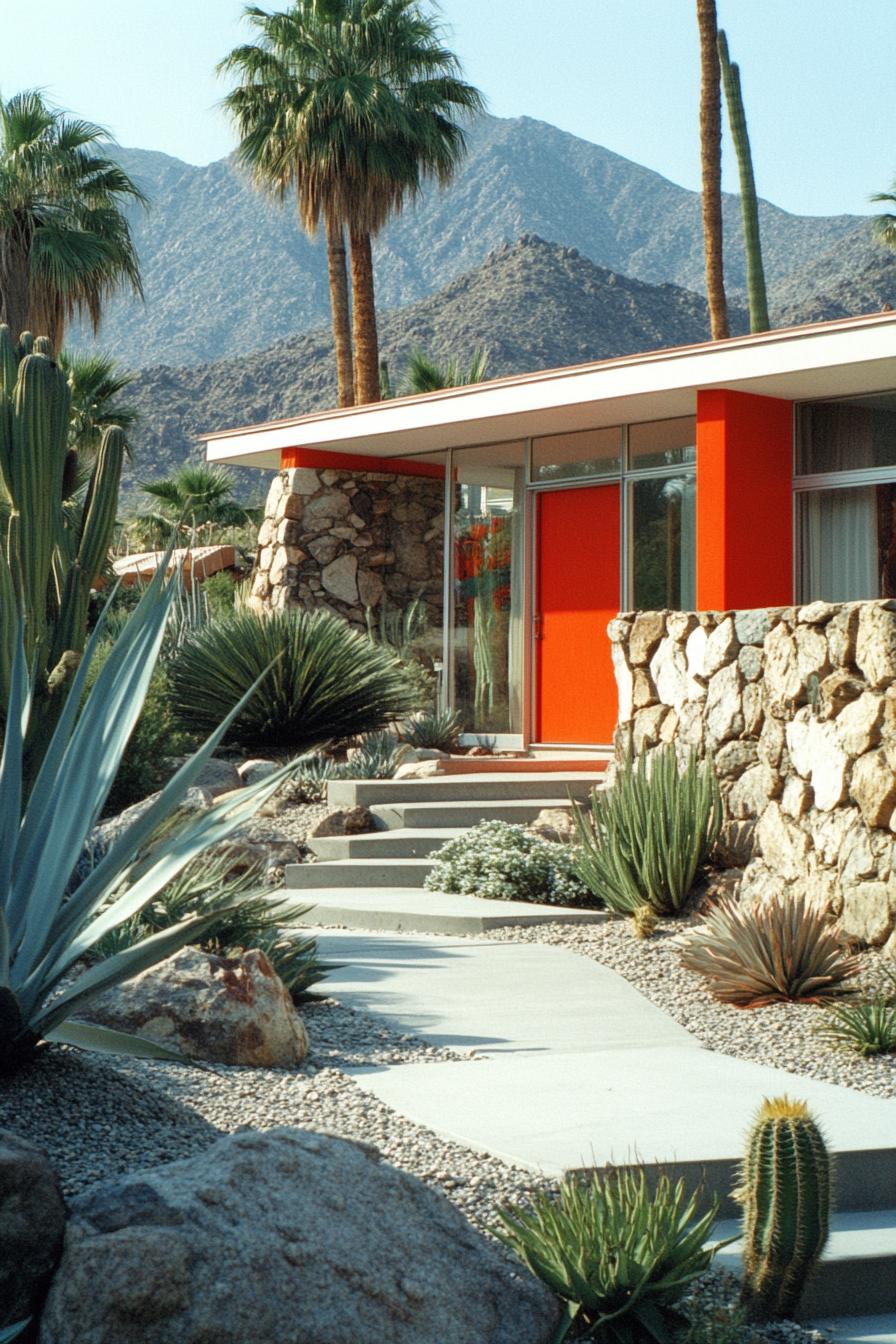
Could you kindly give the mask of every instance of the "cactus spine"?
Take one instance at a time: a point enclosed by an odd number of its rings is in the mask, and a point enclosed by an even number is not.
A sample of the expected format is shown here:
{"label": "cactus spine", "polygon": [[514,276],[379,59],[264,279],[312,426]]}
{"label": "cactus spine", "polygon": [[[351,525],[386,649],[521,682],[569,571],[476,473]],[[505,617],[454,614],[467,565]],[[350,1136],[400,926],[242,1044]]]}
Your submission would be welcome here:
{"label": "cactus spine", "polygon": [[85,644],[87,608],[91,586],[102,569],[112,538],[125,445],[124,435],[117,426],[105,430],[81,509],[67,495],[71,393],[65,374],[56,363],[48,339],[24,334],[16,346],[8,327],[0,325],[0,714],[8,699],[10,669],[17,622],[17,604],[24,614],[27,656],[36,660],[39,676],[28,747],[30,772],[38,766],[64,696],[57,693]]}
{"label": "cactus spine", "polygon": [[737,1197],[744,1207],[743,1300],[751,1317],[757,1320],[792,1316],[827,1240],[829,1227],[831,1164],[825,1143],[805,1104],[784,1097],[765,1101],[759,1111],[748,1141]]}
{"label": "cactus spine", "polygon": [[730,62],[727,40],[724,30],[718,32],[718,44],[722,80],[730,127],[738,164],[750,320],[752,332],[767,331],[770,325],[761,244],[757,194],[738,64]]}

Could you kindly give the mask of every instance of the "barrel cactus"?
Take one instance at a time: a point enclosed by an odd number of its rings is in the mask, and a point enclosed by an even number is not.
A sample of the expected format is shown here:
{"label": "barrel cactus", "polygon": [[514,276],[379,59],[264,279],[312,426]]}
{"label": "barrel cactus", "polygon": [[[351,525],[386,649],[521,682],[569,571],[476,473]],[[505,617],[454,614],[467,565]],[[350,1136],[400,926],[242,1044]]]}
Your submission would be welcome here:
{"label": "barrel cactus", "polygon": [[754,1320],[793,1316],[805,1286],[827,1242],[829,1227],[831,1161],[821,1134],[804,1103],[783,1097],[765,1101],[759,1111],[748,1141],[738,1198],[744,1207],[743,1294],[745,1306]]}
{"label": "barrel cactus", "polygon": [[8,327],[0,325],[0,713],[8,701],[20,610],[24,619],[26,654],[38,672],[27,752],[31,777],[39,762],[85,642],[89,593],[106,560],[114,528],[120,479],[126,446],[121,428],[105,429],[83,498],[72,486],[77,476],[69,443],[71,393],[66,375],[55,360],[48,340],[25,333],[16,344]]}

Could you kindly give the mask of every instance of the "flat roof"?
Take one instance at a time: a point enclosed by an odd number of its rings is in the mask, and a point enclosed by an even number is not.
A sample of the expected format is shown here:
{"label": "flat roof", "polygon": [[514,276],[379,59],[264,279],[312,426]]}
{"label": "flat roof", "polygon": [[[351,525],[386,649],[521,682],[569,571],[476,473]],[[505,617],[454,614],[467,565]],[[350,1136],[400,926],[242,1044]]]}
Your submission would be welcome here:
{"label": "flat roof", "polygon": [[896,311],[880,313],[641,353],[557,369],[500,378],[468,386],[204,434],[209,461],[277,469],[283,448],[349,452],[374,458],[408,456],[544,434],[694,414],[697,390],[720,387],[795,401],[856,395],[896,388]]}

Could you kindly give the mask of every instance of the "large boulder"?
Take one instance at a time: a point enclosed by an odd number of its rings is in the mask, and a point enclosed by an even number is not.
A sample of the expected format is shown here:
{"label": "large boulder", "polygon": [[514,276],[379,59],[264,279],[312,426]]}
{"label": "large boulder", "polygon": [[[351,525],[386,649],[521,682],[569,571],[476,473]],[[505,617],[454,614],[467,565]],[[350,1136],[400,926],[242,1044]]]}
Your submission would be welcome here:
{"label": "large boulder", "polygon": [[372,832],[377,829],[377,822],[371,811],[363,805],[356,805],[346,809],[337,809],[330,812],[319,821],[310,832],[311,837],[328,837],[354,835]]}
{"label": "large boulder", "polygon": [[558,1309],[550,1293],[521,1267],[513,1271],[498,1249],[471,1227],[443,1195],[382,1161],[374,1149],[332,1136],[281,1127],[264,1133],[245,1131],[222,1138],[202,1156],[133,1174],[116,1182],[93,1187],[73,1201],[64,1254],[41,1320],[40,1344],[281,1344],[545,1344],[556,1330]]}
{"label": "large boulder", "polygon": [[65,1222],[65,1207],[59,1183],[43,1151],[14,1133],[0,1130],[0,1328],[30,1316],[38,1305],[62,1251]]}
{"label": "large boulder", "polygon": [[308,1035],[287,991],[263,952],[254,949],[235,957],[221,957],[190,946],[93,1000],[89,1009],[90,1020],[112,1028],[152,1039],[175,1049],[190,1058],[226,1064],[292,1068],[302,1063],[308,1049]]}
{"label": "large boulder", "polygon": [[571,844],[575,842],[577,835],[575,822],[570,810],[563,808],[543,808],[529,825],[528,830],[539,838],[552,843]]}

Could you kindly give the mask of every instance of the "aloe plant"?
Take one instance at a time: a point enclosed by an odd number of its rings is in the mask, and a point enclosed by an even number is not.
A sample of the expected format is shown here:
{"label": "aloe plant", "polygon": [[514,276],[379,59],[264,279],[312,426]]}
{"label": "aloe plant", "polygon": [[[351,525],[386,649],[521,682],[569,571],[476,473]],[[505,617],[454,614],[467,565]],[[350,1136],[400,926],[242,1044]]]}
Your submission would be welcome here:
{"label": "aloe plant", "polygon": [[720,1244],[706,1245],[719,1209],[715,1197],[707,1209],[701,1210],[699,1192],[687,1195],[683,1181],[673,1183],[665,1173],[659,1177],[655,1191],[649,1190],[644,1169],[613,1171],[587,1179],[566,1178],[556,1197],[538,1191],[531,1199],[531,1208],[513,1208],[500,1212],[501,1224],[495,1233],[565,1305],[565,1319],[556,1343],[575,1331],[574,1338],[596,1339],[606,1344],[659,1344],[670,1339],[669,1327],[676,1321],[678,1300],[689,1283],[708,1268]]}
{"label": "aloe plant", "polygon": [[861,958],[848,953],[835,927],[820,907],[801,896],[783,895],[749,908],[731,900],[718,904],[690,937],[681,955],[681,965],[702,975],[713,997],[739,1007],[756,1007],[779,1001],[823,1002],[849,992],[848,982],[862,970]]}
{"label": "aloe plant", "polygon": [[647,903],[659,916],[679,913],[693,884],[699,866],[707,860],[722,826],[722,808],[718,785],[710,760],[698,761],[693,751],[681,770],[671,744],[634,760],[628,755],[611,787],[592,790],[590,810],[576,803],[574,811],[580,845],[576,868],[585,885],[614,912],[632,915]]}
{"label": "aloe plant", "polygon": [[12,1070],[31,1058],[44,1042],[170,1058],[164,1048],[77,1019],[92,997],[160,961],[222,919],[220,908],[183,921],[85,968],[85,961],[104,935],[138,913],[199,853],[225,838],[281,786],[289,772],[289,767],[207,810],[170,825],[183,799],[230,725],[226,720],[168,782],[151,806],[116,838],[89,876],[71,893],[70,878],[114,780],[127,740],[139,717],[177,589],[163,578],[163,565],[114,644],[90,691],[84,694],[91,662],[105,631],[100,620],[75,673],[30,792],[24,789],[25,744],[35,700],[34,674],[30,671],[20,615],[11,672],[0,777],[0,1070]]}

